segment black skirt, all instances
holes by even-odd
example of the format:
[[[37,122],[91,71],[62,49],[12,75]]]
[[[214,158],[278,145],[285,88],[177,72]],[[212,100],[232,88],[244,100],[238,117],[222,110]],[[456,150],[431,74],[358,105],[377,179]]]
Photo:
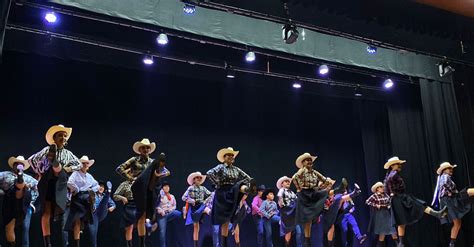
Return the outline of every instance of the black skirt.
[[[211,212],[212,224],[215,225],[221,225],[227,222],[231,222],[232,221],[238,206],[239,202],[243,195],[240,191],[240,188],[243,183],[239,182],[233,185],[226,185],[219,188],[215,191],[215,195],[214,197],[213,204]]]
[[[245,205],[241,206],[243,207],[237,209],[234,217],[231,223],[232,223],[233,230],[235,227],[241,224],[244,220],[247,215],[247,209]]]
[[[393,215],[390,209],[386,208],[377,209],[372,207],[371,211],[371,215],[368,228],[368,232],[370,232],[376,235],[391,235],[396,233],[395,224],[394,220]]]
[[[315,222],[321,213],[324,207],[324,203],[328,195],[328,192],[324,190],[319,190],[319,191],[312,189],[303,189],[302,191],[298,192],[298,196],[296,206],[296,223],[302,225],[310,221]]]
[[[120,226],[121,228],[125,228],[130,226],[136,223],[136,213],[137,211],[135,202],[133,200],[129,200],[127,204],[123,206],[122,216]]]
[[[23,221],[30,203],[31,203],[31,190],[26,190],[22,199],[16,199],[16,190],[17,189],[13,188],[5,192],[5,195],[3,201],[2,218],[3,216],[3,227],[5,227],[11,220],[15,219],[15,225],[21,225]]]
[[[89,192],[85,191],[82,191],[73,196],[72,196],[69,214],[64,227],[65,230],[69,231],[73,229],[74,223],[76,220],[80,219],[82,223],[87,224],[92,223],[93,218],[92,217],[92,213],[93,215],[92,209],[93,205],[91,203],[91,198]]]
[[[393,196],[391,202],[391,206],[396,225],[410,225],[415,223],[423,217],[424,211],[426,207],[425,202],[413,196],[408,194],[403,193]]]
[[[462,200],[460,194],[463,193],[467,193],[466,189],[460,192],[462,193],[458,193],[450,197],[442,197],[440,200],[440,208],[444,208],[446,205],[447,209],[447,217],[441,219],[441,224],[443,224],[452,223],[454,219],[462,219],[463,216],[470,212],[471,208],[471,204],[467,201],[466,200]]]
[[[54,216],[57,216],[63,214],[66,208],[68,199],[67,198],[67,182],[68,178],[63,168],[56,177],[51,166],[43,175],[41,179],[39,180],[38,185],[39,198],[35,201],[35,206],[41,215],[44,209],[46,201],[51,202],[54,212]]]
[[[186,225],[190,225],[194,223],[201,223],[202,217],[203,219],[204,210],[206,207],[206,205],[201,203],[193,206],[191,204],[187,213],[185,226]]]
[[[296,201],[292,201],[290,205],[280,208],[280,215],[281,219],[280,228],[280,235],[282,236],[295,230],[296,226]]]
[[[323,225],[323,229],[324,233],[327,233],[331,227],[331,226],[336,224],[337,219],[339,218],[340,210],[339,210],[342,205],[341,203],[342,199],[342,194],[338,194],[334,196],[334,200],[327,210],[323,211],[323,215],[322,219]]]

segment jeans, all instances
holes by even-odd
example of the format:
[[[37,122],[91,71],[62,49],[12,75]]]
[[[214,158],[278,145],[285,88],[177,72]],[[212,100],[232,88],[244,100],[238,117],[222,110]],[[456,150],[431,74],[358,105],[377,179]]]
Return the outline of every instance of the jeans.
[[[63,216],[62,214],[61,225],[61,229],[64,229],[67,219],[69,215],[70,209],[68,205],[65,210]],[[69,235],[68,231],[62,231],[62,241],[63,247],[67,247],[69,238],[68,240]]]
[[[257,245],[258,247],[262,247],[263,245],[263,234],[264,230],[262,217],[260,215],[256,214],[257,215],[252,215],[253,219],[254,222],[257,230]]]
[[[302,247],[303,245],[302,246],[303,242],[303,239],[304,235],[302,233],[302,226],[298,225],[296,225],[295,230],[296,246],[298,247]]]
[[[349,228],[349,224],[354,234],[357,239],[360,239],[362,236],[359,229],[357,222],[353,215],[350,213],[346,213],[348,214],[345,214],[341,222],[342,236],[344,246],[352,246],[352,244],[347,241],[347,236]]]
[[[213,247],[219,247],[220,245],[219,246],[220,237],[221,233],[220,235],[220,225],[212,225],[212,235],[213,243]]]
[[[266,246],[269,247],[273,247],[272,238],[272,223],[279,223],[280,219],[280,217],[275,215],[270,219],[268,219],[264,217],[262,218],[263,220],[263,227],[265,232]]]
[[[164,216],[162,216],[159,214],[157,214],[157,219],[159,234],[159,246],[162,247],[166,247],[166,237],[167,223],[171,221],[180,217],[181,217],[181,212],[176,210],[174,210],[168,214]]]
[[[22,242],[22,246],[25,247],[29,247],[29,233],[31,218],[33,212],[33,208],[31,207],[29,207],[26,212],[25,217],[23,223]]]

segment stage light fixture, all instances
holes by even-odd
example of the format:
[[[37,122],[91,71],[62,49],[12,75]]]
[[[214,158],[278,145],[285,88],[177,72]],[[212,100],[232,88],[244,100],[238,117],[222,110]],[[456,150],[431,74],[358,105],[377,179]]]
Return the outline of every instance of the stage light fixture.
[[[319,66],[318,71],[320,75],[324,75],[328,74],[329,70],[329,67],[327,65],[323,64],[324,65]]]
[[[443,77],[448,75],[455,71],[455,70],[448,62],[444,61],[437,64],[438,65],[439,73],[440,77]]]
[[[160,33],[156,39],[157,43],[160,45],[164,45],[168,44],[169,41],[167,35],[164,33]]]
[[[247,52],[245,56],[245,60],[248,62],[254,62],[256,59],[256,54],[254,52],[250,51],[248,52]]]
[[[195,13],[196,12],[196,8],[194,4],[188,3],[184,3],[183,12],[188,15],[191,15]]]
[[[296,82],[294,83],[293,83],[292,87],[298,89],[300,89],[302,86],[300,83]]]
[[[360,89],[360,87],[358,84],[354,89],[354,96],[357,97],[362,97],[363,95]]]
[[[58,19],[55,13],[53,12],[48,12],[44,15],[44,19],[49,23],[56,23],[57,19]]]
[[[366,47],[368,53],[371,54],[375,54],[377,51],[377,47],[373,45],[369,44],[368,43],[367,49]]]
[[[296,42],[298,38],[299,34],[299,31],[297,30],[297,26],[290,21],[289,20],[282,28],[282,37],[286,44],[291,44]]]
[[[383,84],[383,85],[385,89],[389,89],[393,87],[394,86],[394,82],[390,79],[386,79]]]
[[[153,65],[154,63],[153,56],[147,55],[142,59],[144,60],[142,60],[145,65]]]
[[[236,78],[235,77],[235,72],[233,68],[231,67],[233,66],[226,66],[226,77],[232,79]]]

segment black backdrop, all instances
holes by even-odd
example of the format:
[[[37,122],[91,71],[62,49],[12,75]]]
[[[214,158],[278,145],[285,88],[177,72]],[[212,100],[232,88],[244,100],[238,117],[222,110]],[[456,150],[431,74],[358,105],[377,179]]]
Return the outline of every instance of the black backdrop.
[[[114,172],[115,167],[133,155],[131,147],[134,142],[146,137],[157,143],[157,152],[165,152],[168,156],[168,167],[173,175],[168,179],[172,186],[172,193],[177,197],[179,209],[183,204],[180,198],[187,186],[185,179],[189,173],[196,171],[204,172],[218,163],[215,157],[218,148],[231,146],[241,151],[236,164],[261,183],[274,187],[277,179],[284,175],[290,176],[297,171],[293,161],[301,152],[310,152],[319,155],[316,166],[322,173],[338,180],[343,176],[361,185],[365,192],[356,201],[357,207],[356,216],[363,231],[367,228],[368,210],[363,203],[372,184],[383,179],[385,172],[382,167],[385,160],[395,154],[408,161],[404,174],[410,191],[429,202],[436,178],[433,171],[442,160],[456,160],[462,169],[467,170],[467,163],[451,151],[431,157],[429,148],[439,141],[427,138],[433,135],[426,131],[424,106],[427,102],[426,97],[422,103],[420,88],[414,86],[400,87],[381,101],[348,98],[328,97],[278,87],[272,82],[255,82],[259,78],[213,81],[192,80],[188,77],[164,75],[157,73],[62,60],[7,52],[0,68],[1,81],[0,162],[2,169],[7,169],[6,160],[13,155],[29,156],[45,146],[44,133],[51,125],[60,123],[74,128],[68,147],[78,156],[85,154],[97,161],[90,171],[98,179],[110,179],[116,187],[122,179]],[[421,222],[409,229],[408,237],[412,246],[446,246],[447,232],[433,219],[425,217]],[[101,224],[99,246],[124,245],[123,234],[118,227],[120,207]],[[184,227],[181,220],[170,226],[169,235],[173,240],[171,246],[191,246],[192,227]],[[255,228],[248,217],[241,233],[243,246],[255,246]],[[38,215],[34,215],[31,230],[32,246],[42,246]],[[470,217],[460,238],[460,246],[472,246]],[[209,223],[206,219],[203,235],[204,246],[210,246]],[[456,175],[460,187],[467,185],[467,176],[462,171]],[[441,150],[447,149],[448,143],[437,143]],[[156,233],[149,241],[156,242]]]

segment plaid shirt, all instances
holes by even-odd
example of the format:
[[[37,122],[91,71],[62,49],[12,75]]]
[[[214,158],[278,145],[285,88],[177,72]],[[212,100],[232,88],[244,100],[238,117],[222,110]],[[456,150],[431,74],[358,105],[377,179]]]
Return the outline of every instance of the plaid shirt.
[[[183,201],[191,203],[195,202],[196,204],[200,204],[205,202],[205,201],[211,194],[211,192],[205,187],[201,185],[200,186],[192,185],[193,186],[189,186],[185,193],[183,194],[182,199]]]
[[[136,156],[131,158],[116,168],[116,172],[120,175],[126,179],[131,180],[133,180],[139,176],[139,175],[155,160],[151,158],[145,159],[140,156]]]
[[[47,155],[49,151],[49,145],[37,153],[32,155],[28,160],[32,168],[37,174],[41,175],[45,173],[49,168],[51,166],[51,162],[48,160]],[[82,168],[82,164],[76,156],[70,151],[64,148],[60,148],[62,149],[57,149],[56,158],[63,168],[71,167],[72,171],[77,171]]]
[[[456,187],[456,185],[453,181],[450,175],[446,174],[442,174],[440,178],[439,184],[440,192],[439,197],[449,197],[455,194],[459,193]]]
[[[279,211],[278,211],[276,202],[267,200],[264,200],[261,205],[260,208],[260,212],[264,218],[271,219],[274,215],[278,214]]]
[[[294,201],[297,199],[297,195],[291,190],[286,188],[281,188],[278,193],[277,195],[278,197],[278,204],[280,207],[284,207],[288,206]]]
[[[399,174],[397,171],[390,171],[387,175],[384,182],[385,186],[385,191],[386,189],[387,194],[391,195],[392,193],[395,194],[400,194],[405,192],[405,184],[403,179]]]
[[[250,183],[251,177],[244,172],[239,168],[233,165],[220,164],[215,167],[207,171],[207,178],[218,188],[224,185],[232,185],[240,181],[245,180],[245,183]]]
[[[329,182],[322,174],[313,169],[309,169],[305,167],[298,169],[298,172],[293,175],[292,180],[298,190],[305,189],[319,189],[322,187],[327,187]],[[323,182],[319,185],[318,184],[319,182]]]
[[[121,201],[119,197],[117,196],[122,196],[128,199],[126,200],[133,200],[133,194],[131,188],[131,187],[133,183],[132,181],[123,181],[118,187],[113,196],[113,199],[116,201]]]
[[[390,206],[391,200],[389,195],[385,193],[374,193],[366,200],[366,204],[369,206],[376,208],[378,207],[376,206],[380,206],[380,208],[389,208]]]
[[[0,172],[0,188],[6,192],[7,191],[14,188],[17,179],[17,175],[13,172],[9,171],[3,171],[5,172]],[[29,175],[24,173],[23,174],[23,179],[27,189],[31,190],[32,202],[32,203],[36,200],[39,195],[37,187],[38,181]]]

